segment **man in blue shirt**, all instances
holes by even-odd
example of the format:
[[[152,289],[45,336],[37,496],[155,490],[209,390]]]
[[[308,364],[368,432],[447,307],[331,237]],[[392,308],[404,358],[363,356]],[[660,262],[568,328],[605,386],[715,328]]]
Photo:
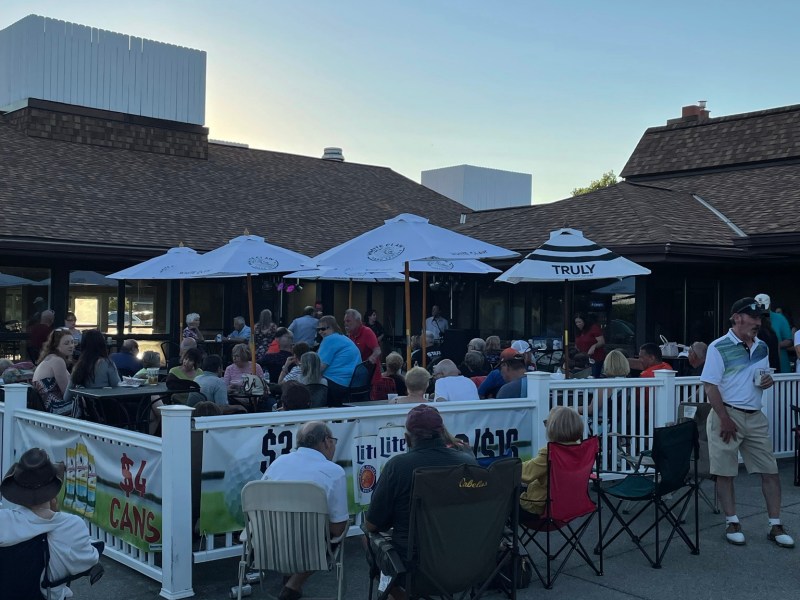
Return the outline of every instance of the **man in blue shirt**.
[[[288,328],[293,334],[295,343],[305,342],[311,347],[313,347],[316,339],[316,330],[318,323],[318,318],[314,317],[314,307],[306,305],[303,316],[297,318],[292,321]]]
[[[126,339],[123,343],[119,352],[111,354],[109,358],[114,363],[121,375],[131,376],[143,368],[142,362],[136,357],[139,350],[138,343],[132,339]]]
[[[246,325],[245,319],[241,316],[234,317],[234,330],[227,336],[226,340],[242,340],[249,341],[251,335],[251,331],[250,327]]]

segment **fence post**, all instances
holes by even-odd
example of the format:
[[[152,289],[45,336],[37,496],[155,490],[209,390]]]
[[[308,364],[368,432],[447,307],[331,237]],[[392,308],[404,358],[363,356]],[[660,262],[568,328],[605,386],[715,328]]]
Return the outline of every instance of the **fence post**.
[[[27,391],[29,386],[26,384],[9,384],[4,386],[5,406],[3,420],[2,443],[2,474],[6,474],[15,460],[14,432],[15,428],[16,410],[27,409]]]
[[[672,370],[655,370],[654,375],[656,380],[662,384],[655,388],[654,409],[654,427],[662,427],[669,423],[674,423],[677,419],[676,380],[676,371]]]
[[[527,397],[535,401],[535,409],[533,413],[531,456],[535,457],[539,449],[547,443],[545,428],[543,421],[546,419],[550,409],[550,373],[542,372],[529,372],[526,374],[527,380]]]
[[[192,543],[191,452],[190,448],[191,418],[194,409],[188,406],[171,405],[160,407],[162,422],[162,534],[163,538],[162,557],[162,587],[160,593],[162,597],[172,600],[193,596],[192,579],[192,568],[193,564]]]

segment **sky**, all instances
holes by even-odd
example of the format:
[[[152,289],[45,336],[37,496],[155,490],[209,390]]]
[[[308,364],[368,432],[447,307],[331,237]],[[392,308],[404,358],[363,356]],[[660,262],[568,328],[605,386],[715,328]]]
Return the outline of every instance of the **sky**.
[[[607,0],[493,0],[337,0],[225,0],[114,0],[1,0],[0,29],[31,13],[207,51],[206,124],[211,138],[245,143],[254,148],[321,157],[325,146],[340,146],[347,161],[388,167],[417,182],[423,170],[466,164],[533,174],[533,203],[560,200],[610,170],[619,173],[645,130],[680,116],[681,107],[706,99],[712,118],[800,103],[800,80],[792,67],[800,53],[800,1],[685,0]]]

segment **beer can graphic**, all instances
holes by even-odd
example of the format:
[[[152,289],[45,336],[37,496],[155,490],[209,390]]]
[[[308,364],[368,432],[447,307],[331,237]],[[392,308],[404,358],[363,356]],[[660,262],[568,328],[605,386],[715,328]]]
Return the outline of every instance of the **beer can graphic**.
[[[79,514],[83,514],[86,508],[87,498],[88,492],[87,488],[88,484],[88,452],[85,444],[79,442],[76,447],[76,498],[72,509]]]
[[[354,494],[355,503],[364,506],[369,505],[378,477],[378,437],[374,435],[364,435],[354,437],[353,468]]]
[[[97,476],[95,459],[91,454],[87,454],[88,458],[87,479],[87,501],[84,515],[91,518],[94,515],[96,503]]]
[[[65,492],[62,504],[64,508],[72,508],[75,502],[76,484],[76,448],[72,447],[66,449],[65,485],[64,483]]]
[[[405,453],[406,449],[405,431],[405,427],[396,425],[390,423],[378,429],[378,475],[382,471],[384,466],[389,459],[398,454]]]

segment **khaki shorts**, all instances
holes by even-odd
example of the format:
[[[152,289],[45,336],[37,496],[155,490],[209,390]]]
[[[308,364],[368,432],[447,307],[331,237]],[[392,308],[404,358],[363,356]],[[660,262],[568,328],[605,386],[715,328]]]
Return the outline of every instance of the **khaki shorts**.
[[[720,420],[715,411],[711,411],[707,423],[707,428],[711,474],[734,478],[738,473],[738,452],[742,455],[748,473],[778,474],[777,462],[773,454],[772,442],[769,434],[769,424],[766,416],[761,410],[751,414],[726,406],[726,411],[737,427],[736,440],[732,439],[726,444],[720,436]]]

